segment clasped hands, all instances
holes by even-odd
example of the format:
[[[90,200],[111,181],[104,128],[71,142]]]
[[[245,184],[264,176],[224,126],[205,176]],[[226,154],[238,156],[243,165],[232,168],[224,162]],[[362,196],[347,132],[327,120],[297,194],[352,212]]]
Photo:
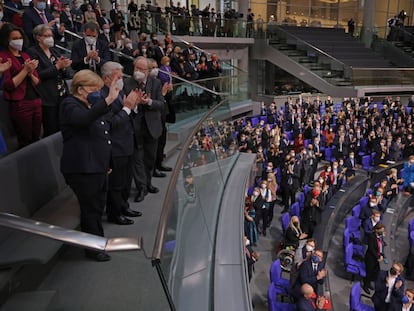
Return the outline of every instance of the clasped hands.
[[[57,60],[56,65],[57,70],[65,69],[69,67],[71,65],[72,61],[71,59],[62,56]]]
[[[23,69],[27,74],[27,75],[31,76],[34,71],[38,66],[39,62],[38,60],[34,59],[32,60],[29,59],[25,60]]]
[[[99,62],[99,50],[91,50],[87,53],[86,58],[87,61],[94,60],[95,62]]]

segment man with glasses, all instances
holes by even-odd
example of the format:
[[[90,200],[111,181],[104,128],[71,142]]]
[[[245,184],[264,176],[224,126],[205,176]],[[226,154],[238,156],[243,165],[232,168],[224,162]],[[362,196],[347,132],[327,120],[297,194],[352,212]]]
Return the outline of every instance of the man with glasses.
[[[394,262],[392,266],[389,271],[381,270],[375,282],[375,292],[372,298],[376,311],[385,311],[389,310],[390,306],[402,301],[404,294],[405,281],[401,275],[403,271],[403,265],[398,262]]]

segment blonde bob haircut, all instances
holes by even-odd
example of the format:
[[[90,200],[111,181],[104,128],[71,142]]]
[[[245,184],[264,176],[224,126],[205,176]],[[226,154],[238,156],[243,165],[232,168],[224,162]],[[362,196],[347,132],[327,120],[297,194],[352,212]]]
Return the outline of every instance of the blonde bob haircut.
[[[72,81],[70,89],[71,94],[74,95],[80,95],[78,91],[79,87],[85,86],[90,87],[96,87],[100,89],[104,86],[104,82],[99,75],[92,71],[88,69],[83,69],[85,70],[81,70],[74,75]]]

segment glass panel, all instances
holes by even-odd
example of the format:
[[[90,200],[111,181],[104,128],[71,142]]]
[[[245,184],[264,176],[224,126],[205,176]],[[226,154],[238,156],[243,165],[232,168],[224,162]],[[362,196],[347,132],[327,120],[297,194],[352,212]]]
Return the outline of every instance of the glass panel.
[[[353,75],[353,81],[354,85],[373,85],[371,86],[380,85],[412,85],[412,81],[414,80],[414,69],[398,69],[394,68],[386,69],[374,69],[366,68],[368,69],[358,68],[354,68],[352,73]]]
[[[222,104],[202,122],[188,142],[188,146],[183,152],[182,162],[177,164],[181,168],[178,172],[173,198],[167,198],[172,205],[167,222],[163,256],[161,260],[161,266],[177,310],[208,310],[212,307],[210,299],[212,287],[212,277],[214,261],[215,236],[220,203],[226,180],[237,158],[237,147],[234,137],[234,128],[231,122],[223,121],[231,118],[229,102]],[[197,299],[188,299],[190,294],[196,295]]]

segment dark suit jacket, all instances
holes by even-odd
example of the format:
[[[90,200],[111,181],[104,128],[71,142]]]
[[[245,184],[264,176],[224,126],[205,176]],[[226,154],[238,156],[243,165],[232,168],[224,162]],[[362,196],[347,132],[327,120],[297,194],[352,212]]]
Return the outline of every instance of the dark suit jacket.
[[[296,304],[296,310],[299,311],[311,311],[320,310],[324,310],[326,309],[321,309],[317,308],[315,309],[311,301],[312,300],[305,299],[304,297],[300,297],[302,298],[299,298]]]
[[[396,302],[395,304],[391,304],[389,310],[390,311],[402,311],[402,306],[403,306],[401,302]],[[409,310],[410,311],[414,311],[414,304],[412,304]]]
[[[388,288],[386,283],[386,279],[388,275],[388,271],[380,270],[377,278],[375,282],[375,291],[372,297],[372,301],[374,302],[375,306],[384,305],[386,297],[388,293]],[[392,305],[398,303],[400,303],[404,294],[405,283],[404,279],[400,276],[398,276],[395,282],[391,293],[391,297],[390,304]],[[401,280],[403,284],[400,288],[396,289],[395,284],[398,280]]]
[[[86,105],[75,97],[69,96],[62,102],[62,106],[60,118],[60,125],[63,138],[63,151],[61,159],[61,172],[64,174],[99,174],[106,173],[110,166],[111,147],[110,134],[110,124],[108,121],[108,113],[110,108],[105,103],[104,98],[94,105],[89,109]]]
[[[22,83],[15,87],[12,78],[18,74],[23,68],[23,66],[15,56],[7,50],[0,51],[0,56],[4,63],[10,57],[12,64],[11,68],[3,73],[4,77],[3,84],[3,97],[5,100],[16,101],[23,100],[26,94],[27,84],[29,80],[27,79],[23,80]],[[21,55],[24,60],[30,59],[29,55],[21,51]],[[37,70],[34,70],[34,76],[39,77]],[[34,85],[35,90],[38,88]]]
[[[134,148],[134,137],[132,115],[128,115],[124,109],[123,111],[123,106],[122,99],[124,94],[125,93],[121,92],[117,100],[112,103],[110,107],[111,111],[109,112],[111,128],[112,154],[113,157],[125,156],[129,156],[133,154]],[[104,98],[108,95],[109,91],[108,87],[104,86],[101,92]]]
[[[22,17],[23,21],[23,29],[25,33],[29,39],[32,43],[34,42],[33,33],[33,29],[38,25],[43,24],[43,21],[38,12],[32,7],[28,7],[24,12]],[[45,15],[47,19],[48,23],[54,19],[53,17],[49,12],[45,10]]]
[[[143,111],[139,111],[136,116],[134,120],[134,130],[136,138],[142,131],[141,129],[143,125],[142,122],[146,122],[147,127],[152,138],[156,139],[160,137],[162,132],[162,128],[161,113],[164,108],[164,98],[161,92],[161,84],[160,80],[148,77],[145,87],[145,92],[151,95],[152,102],[152,106],[144,105],[140,105],[143,107]],[[130,78],[126,81],[124,89],[127,95],[132,90],[140,87],[139,83],[132,78]]]
[[[47,56],[40,47],[37,45],[32,47],[27,51],[31,58],[39,60],[39,65],[37,69],[41,80],[41,82],[38,87],[38,90],[41,96],[42,100],[42,104],[45,106],[56,106],[59,96],[59,92],[57,88],[57,78],[59,73],[64,77],[66,72],[62,70],[58,71]],[[51,54],[57,59],[61,56],[60,52],[55,48],[50,48]],[[65,85],[68,95],[68,89],[65,83]]]
[[[89,69],[89,64],[84,64],[84,59],[87,55],[87,51],[86,44],[84,39],[80,39],[73,44],[72,51],[72,68],[77,71],[84,69]],[[98,52],[100,58],[100,62],[96,64],[97,70],[99,72],[102,65],[106,62],[110,60],[110,52],[108,46],[108,44],[103,41],[98,39],[96,42],[96,48]]]
[[[354,165],[352,165],[350,158],[347,158],[344,163],[345,168],[347,168],[346,172],[346,176],[348,177],[350,176],[354,176],[355,174],[355,170],[356,160],[354,157]]]
[[[321,218],[323,203],[322,194],[320,194],[317,198],[319,202],[319,207],[315,206],[311,206],[311,201],[313,197],[313,195],[312,191],[309,191],[306,195],[304,204],[304,208],[302,212],[302,225],[307,228],[312,223],[310,222],[315,222],[315,224],[319,224],[321,222]]]
[[[313,287],[316,294],[318,291],[318,284],[323,284],[324,280],[324,279],[317,280],[315,272],[313,270],[312,261],[310,260],[305,260],[301,265],[299,271],[299,276],[298,280],[300,286],[306,283],[307,283]],[[324,262],[320,262],[322,263],[318,263],[318,267],[317,270],[320,271],[324,268]]]

